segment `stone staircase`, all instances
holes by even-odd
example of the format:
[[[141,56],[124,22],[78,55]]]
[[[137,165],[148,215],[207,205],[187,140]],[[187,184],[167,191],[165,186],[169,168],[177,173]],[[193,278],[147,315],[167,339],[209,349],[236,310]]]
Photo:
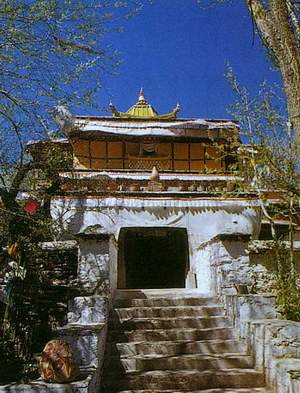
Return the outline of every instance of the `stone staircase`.
[[[191,393],[265,393],[270,392],[264,388],[264,375],[253,368],[252,357],[247,354],[244,345],[236,339],[234,330],[230,326],[230,322],[224,314],[224,309],[218,303],[216,298],[199,296],[195,290],[139,290],[118,291],[115,301],[113,315],[110,321],[101,393],[178,393],[182,392]]]

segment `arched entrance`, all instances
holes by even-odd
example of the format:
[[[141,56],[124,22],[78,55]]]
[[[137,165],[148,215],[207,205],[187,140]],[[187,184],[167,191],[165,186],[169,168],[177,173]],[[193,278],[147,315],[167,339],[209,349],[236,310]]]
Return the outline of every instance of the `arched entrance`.
[[[189,264],[188,241],[186,229],[179,228],[157,227],[133,227],[129,228],[122,228],[119,235],[118,272],[118,289],[175,288],[184,288],[187,274],[189,269]]]

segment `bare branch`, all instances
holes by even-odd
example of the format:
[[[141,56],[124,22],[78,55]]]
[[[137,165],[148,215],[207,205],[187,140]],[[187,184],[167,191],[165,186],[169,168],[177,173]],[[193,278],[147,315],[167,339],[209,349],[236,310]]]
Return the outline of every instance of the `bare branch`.
[[[20,162],[21,166],[23,164],[24,154],[24,147],[22,138],[20,130],[18,125],[10,115],[6,112],[0,109],[0,115],[1,115],[7,119],[12,125],[15,131],[18,141],[20,149]]]
[[[63,39],[56,36],[53,36],[53,38],[56,44],[63,50],[73,49],[82,51],[86,52],[90,54],[99,55],[104,55],[105,53],[104,51],[98,50],[93,48],[89,46]]]

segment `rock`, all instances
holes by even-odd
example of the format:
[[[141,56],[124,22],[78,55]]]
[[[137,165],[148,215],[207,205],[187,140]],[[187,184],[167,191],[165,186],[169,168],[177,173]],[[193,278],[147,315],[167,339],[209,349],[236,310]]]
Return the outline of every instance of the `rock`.
[[[43,350],[39,364],[39,370],[42,378],[47,382],[64,383],[73,381],[79,374],[79,368],[75,361],[72,349],[69,343],[62,340],[50,340],[46,345]]]

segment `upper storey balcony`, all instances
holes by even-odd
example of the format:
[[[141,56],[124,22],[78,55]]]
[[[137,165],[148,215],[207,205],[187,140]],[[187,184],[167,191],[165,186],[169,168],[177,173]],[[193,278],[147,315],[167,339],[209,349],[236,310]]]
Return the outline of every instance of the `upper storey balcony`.
[[[231,166],[236,160],[236,153],[239,143],[239,127],[235,122],[227,120],[197,119],[178,118],[179,107],[178,103],[172,112],[161,115],[147,102],[141,89],[137,103],[126,112],[120,112],[111,104],[112,117],[75,116],[69,121],[67,130],[62,129],[66,135],[65,139],[34,143],[29,149],[34,159],[39,161],[52,159],[53,149],[68,156],[68,165],[61,168],[61,176],[64,191],[80,189],[87,192],[103,191],[108,192],[140,191],[148,189],[148,182],[154,166],[160,172],[161,191],[179,190],[186,192],[191,190],[200,191],[223,190],[232,180]]]
[[[238,139],[238,126],[235,122],[223,120],[183,119],[176,118],[179,108],[178,103],[173,111],[167,114],[159,115],[156,111],[145,99],[143,91],[141,91],[138,102],[126,112],[119,112],[111,103],[112,117],[88,117],[76,116],[74,127],[68,138],[73,147],[74,169],[83,170],[115,170],[138,171],[150,171],[154,166],[161,172],[192,172],[196,173],[215,172],[226,172],[230,163],[229,152],[233,147],[233,141]]]

